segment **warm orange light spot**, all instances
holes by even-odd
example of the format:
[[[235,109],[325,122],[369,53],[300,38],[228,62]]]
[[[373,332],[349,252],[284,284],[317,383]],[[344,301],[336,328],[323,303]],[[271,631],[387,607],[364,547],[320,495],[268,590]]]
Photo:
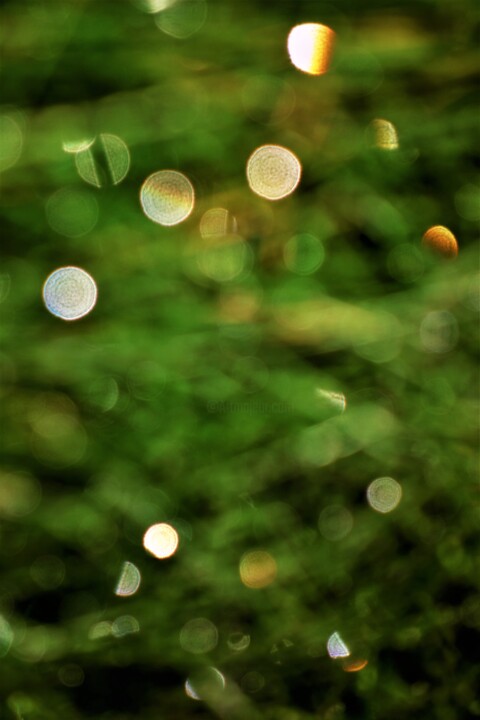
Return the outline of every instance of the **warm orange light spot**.
[[[456,239],[452,232],[444,226],[439,225],[429,228],[422,237],[422,244],[437,253],[449,258],[453,258],[457,256],[458,252],[458,244]]]
[[[256,550],[245,554],[240,561],[240,576],[242,581],[247,587],[257,589],[265,587],[269,585],[275,580],[277,572],[277,566],[275,560],[268,552],[261,550]]]
[[[356,672],[360,671],[365,668],[369,661],[365,659],[357,659],[355,660],[347,660],[343,665],[344,671],[349,672]]]
[[[320,75],[326,73],[329,67],[332,53],[335,33],[327,26],[315,23],[306,23],[294,27],[290,32],[287,44],[289,55],[293,65],[303,72],[314,75]]]

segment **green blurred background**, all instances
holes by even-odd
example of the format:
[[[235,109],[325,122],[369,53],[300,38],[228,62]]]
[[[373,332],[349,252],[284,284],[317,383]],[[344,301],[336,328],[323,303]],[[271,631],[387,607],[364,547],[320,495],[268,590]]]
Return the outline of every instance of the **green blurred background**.
[[[478,12],[468,0],[438,0],[349,2],[186,0],[164,11],[151,0],[4,0],[1,5],[1,196],[3,256],[0,276],[3,471],[0,477],[0,716],[17,720],[101,718],[105,720],[205,718],[287,720],[333,720],[478,717],[480,603],[478,592],[478,313],[480,308],[477,236],[480,217],[478,135]],[[274,204],[251,193],[245,177],[246,160],[259,145],[274,143],[290,148],[302,162],[303,178],[294,195]],[[138,192],[147,175],[167,167],[185,173],[196,189],[195,211],[184,223],[168,229],[152,222],[142,213]],[[98,304],[89,316],[69,324],[49,314],[40,297],[46,276],[65,264],[85,268],[98,284]],[[301,73],[290,63],[285,42],[292,26],[319,21],[337,32],[330,71],[319,78]],[[104,133],[121,137],[131,158],[127,176],[115,186],[102,156],[97,157],[101,188],[84,182],[68,144]],[[276,579],[260,589],[242,585],[238,564],[245,553],[258,549],[268,552],[276,564]],[[174,557],[160,561],[146,552],[141,541],[149,525],[165,522],[175,527],[181,541]],[[377,477],[394,477],[402,486],[402,502],[390,513],[377,513],[367,504],[366,488]],[[446,225],[458,239],[459,255],[452,261],[423,251],[421,237],[430,225]],[[206,618],[216,627],[217,643],[207,652],[191,653],[181,641],[181,629],[194,618]],[[236,238],[202,238],[199,221],[210,208],[225,208],[236,221]],[[390,152],[371,146],[371,121],[385,117],[397,130],[400,148]],[[335,631],[366,666],[356,673],[327,654],[327,640]],[[114,594],[124,561],[141,572],[141,587],[128,598]],[[201,701],[187,696],[184,682],[193,676]]]

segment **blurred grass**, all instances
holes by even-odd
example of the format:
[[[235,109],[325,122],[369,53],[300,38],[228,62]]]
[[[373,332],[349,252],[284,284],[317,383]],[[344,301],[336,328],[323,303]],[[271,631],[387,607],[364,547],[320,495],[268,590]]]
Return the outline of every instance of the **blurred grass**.
[[[20,159],[1,174],[2,238],[2,447],[5,471],[0,480],[0,547],[2,565],[0,644],[2,716],[30,720],[55,718],[255,717],[279,720],[434,717],[446,720],[480,716],[474,685],[478,682],[478,338],[478,196],[465,208],[465,188],[478,185],[475,8],[470,2],[345,3],[321,7],[309,2],[255,3],[209,2],[206,25],[185,41],[168,37],[133,3],[24,0],[2,3],[2,114],[14,118],[24,138]],[[237,218],[238,231],[250,248],[252,267],[225,284],[202,275],[196,260],[203,247],[198,228],[203,211],[224,206]],[[103,132],[120,135],[131,151],[131,170],[121,185],[97,189],[82,182],[61,143]],[[272,205],[251,194],[245,179],[245,160],[258,145],[273,142],[292,148],[303,164],[302,182],[294,196]],[[167,230],[144,218],[137,198],[142,181],[152,172],[169,166],[187,174],[196,188],[196,210],[187,222]],[[86,268],[99,284],[96,310],[78,323],[64,323],[48,314],[40,301],[43,282],[52,270],[68,263]],[[315,20],[332,25],[338,36],[331,71],[321,79],[303,75],[290,66],[284,44],[292,24]],[[44,204],[64,186],[89,193],[99,207],[99,221],[91,232],[76,238],[60,236],[48,223]],[[304,231],[321,239],[326,260],[314,274],[298,277],[286,269],[282,253],[289,238]],[[242,586],[237,568],[242,554],[254,548],[268,549],[278,564],[277,581],[260,591]],[[181,626],[194,617],[207,617],[219,628],[219,644],[206,658],[185,653],[178,642]],[[184,692],[184,680],[203,665],[214,665],[228,678],[224,699],[195,704]],[[156,522],[170,522],[180,534],[179,552],[169,561],[147,556],[141,544],[145,528]],[[402,483],[403,500],[392,514],[376,515],[366,503],[365,490],[373,478],[388,475]],[[425,254],[419,243],[425,230],[433,224],[449,226],[459,241],[459,258],[452,262]],[[347,673],[327,656],[326,641],[335,630],[369,663],[362,672]],[[331,505],[346,508],[354,521],[352,531],[335,543],[320,533],[319,514]],[[369,124],[376,116],[394,122],[401,143],[397,153],[370,148]],[[135,563],[143,576],[140,591],[133,598],[116,598],[114,588],[124,560]],[[451,328],[432,335],[444,352],[431,352],[421,329],[424,318],[438,311],[451,313]],[[125,614],[137,619],[141,631],[116,638],[108,628]],[[252,91],[259,77],[286,111],[270,115],[267,100]],[[316,388],[345,394],[346,413],[318,399]],[[236,631],[252,638],[245,652],[232,651],[226,640]],[[58,575],[34,571],[46,556],[56,558]],[[69,687],[64,675],[71,664],[82,671],[80,684]],[[260,672],[265,685],[253,693],[245,676]]]

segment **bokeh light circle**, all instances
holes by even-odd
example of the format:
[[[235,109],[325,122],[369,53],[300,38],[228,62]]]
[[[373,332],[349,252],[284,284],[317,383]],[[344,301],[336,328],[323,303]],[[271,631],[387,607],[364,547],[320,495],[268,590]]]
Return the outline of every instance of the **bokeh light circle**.
[[[177,39],[185,39],[199,31],[205,22],[207,15],[207,4],[205,0],[173,0],[155,16],[155,22],[158,28],[165,33]]]
[[[480,221],[480,186],[472,183],[467,183],[458,190],[455,195],[455,206],[458,214],[465,219],[474,222]]]
[[[34,511],[40,503],[42,495],[42,490],[40,482],[34,477],[28,473],[17,471],[0,471],[0,518],[22,518]]]
[[[243,691],[252,694],[260,691],[265,685],[265,680],[264,676],[260,673],[256,671],[250,671],[242,677],[240,684]]]
[[[75,238],[86,234],[94,228],[98,220],[99,212],[98,204],[90,192],[83,190],[79,191],[69,188],[62,188],[52,195],[46,203],[46,211],[47,219],[52,229],[58,233],[67,237]]]
[[[69,141],[63,141],[62,146],[64,152],[71,154],[76,154],[88,149],[95,141],[95,137],[87,137]]]
[[[291,271],[299,275],[308,275],[314,273],[323,263],[325,256],[325,251],[322,243],[320,239],[313,235],[308,233],[303,233],[292,236],[286,244],[284,248],[284,261],[287,268]]]
[[[164,170],[153,173],[145,180],[140,190],[140,200],[144,213],[150,220],[165,226],[174,226],[186,220],[193,210],[195,199],[194,189],[188,178],[182,173],[171,170]]]
[[[341,540],[349,534],[353,526],[353,519],[352,515],[347,508],[339,505],[329,505],[323,509],[320,514],[318,524],[321,534],[328,540],[334,542]]]
[[[250,588],[257,589],[263,588],[271,584],[275,580],[277,573],[277,565],[275,560],[268,551],[260,550],[255,550],[246,553],[242,556],[239,567],[240,577],[244,585]]]
[[[332,659],[343,658],[350,656],[350,651],[338,632],[334,632],[328,639],[327,644],[327,650],[329,655]]]
[[[227,644],[230,649],[236,652],[240,652],[247,649],[249,647],[251,640],[250,636],[241,632],[237,631],[230,634],[230,635],[227,641]]]
[[[175,0],[132,0],[133,3],[141,10],[146,13],[151,14],[155,14],[160,12],[170,7]]]
[[[0,117],[0,172],[12,167],[18,160],[21,154],[23,145],[23,134],[20,126],[13,117],[3,114]]]
[[[429,249],[447,258],[453,258],[457,256],[458,252],[458,243],[453,233],[447,228],[440,225],[429,227],[422,237],[422,244]]]
[[[265,145],[256,149],[247,161],[247,177],[250,188],[259,196],[273,201],[282,199],[293,193],[300,181],[302,168],[299,160],[293,152],[284,147],[276,145]]]
[[[224,691],[226,684],[225,677],[217,668],[211,667],[202,668],[196,671],[193,676],[188,678],[185,683],[185,692],[188,697],[194,700],[199,701],[204,699],[208,701]]]
[[[172,556],[177,550],[179,539],[177,531],[170,525],[166,523],[157,523],[148,528],[143,537],[143,544],[145,549],[154,556],[159,559],[164,559]]]
[[[374,480],[367,488],[367,499],[370,506],[379,513],[388,513],[395,509],[400,502],[402,495],[402,489],[400,484],[394,479],[390,477],[382,477]]]
[[[0,658],[2,658],[9,652],[14,638],[14,634],[12,629],[7,619],[0,615]]]
[[[77,687],[83,684],[84,680],[84,672],[82,668],[76,664],[72,663],[68,663],[60,668],[58,672],[58,678],[62,684],[69,688]]]
[[[134,595],[139,588],[141,581],[141,575],[139,570],[133,563],[126,561],[123,565],[121,571],[115,590],[115,595],[122,597],[126,597]]]
[[[314,394],[319,402],[319,406],[323,409],[327,409],[333,411],[337,414],[344,413],[347,407],[347,401],[346,396],[342,393],[325,390],[317,387]]]
[[[232,281],[249,268],[253,261],[252,250],[242,237],[235,235],[229,235],[220,239],[213,239],[202,247],[197,257],[197,261],[200,271],[209,278],[217,282],[224,283]]]
[[[112,624],[111,629],[112,635],[117,638],[120,638],[140,631],[140,625],[136,617],[129,615],[124,615],[115,619]]]
[[[324,25],[316,23],[305,23],[295,26],[289,33],[287,44],[288,51],[292,64],[298,69],[308,74],[319,75],[326,73],[329,67],[332,53],[335,34],[333,30]]]
[[[459,337],[459,329],[458,322],[454,315],[446,310],[441,310],[428,313],[421,322],[419,333],[421,342],[424,349],[428,352],[440,354],[450,352],[457,344]]]
[[[236,218],[230,214],[228,210],[224,208],[209,208],[203,215],[200,221],[199,227],[200,233],[203,239],[218,238],[237,233],[237,225]]]
[[[84,270],[77,267],[70,266],[55,270],[46,280],[43,289],[43,300],[50,313],[64,320],[70,321],[79,319],[91,312],[97,302],[97,287],[93,278]]]
[[[77,151],[75,155],[75,164],[80,177],[88,183],[97,187],[101,187],[107,184],[118,185],[126,176],[130,166],[130,156],[128,148],[124,141],[116,135],[102,133],[95,142]]]
[[[351,673],[358,672],[364,669],[368,664],[368,660],[362,657],[360,658],[356,658],[345,660],[342,667],[345,672]]]
[[[218,642],[218,631],[215,625],[209,620],[205,618],[196,618],[187,622],[180,631],[180,645],[186,651],[195,654],[203,654],[208,652],[215,648]]]
[[[399,146],[397,131],[393,123],[387,120],[379,118],[377,118],[372,121],[371,125],[374,143],[377,148],[384,150],[396,150]]]

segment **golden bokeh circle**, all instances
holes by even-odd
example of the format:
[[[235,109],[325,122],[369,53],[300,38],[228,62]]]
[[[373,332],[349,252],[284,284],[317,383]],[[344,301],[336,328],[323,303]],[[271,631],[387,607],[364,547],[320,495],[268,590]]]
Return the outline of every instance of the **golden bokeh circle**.
[[[458,254],[458,243],[453,233],[447,228],[441,225],[437,225],[429,228],[424,234],[422,238],[422,242],[423,246],[447,258],[455,258]]]
[[[241,579],[244,585],[250,588],[257,589],[263,588],[271,584],[275,580],[277,573],[277,565],[275,560],[268,551],[260,550],[254,550],[244,554],[241,559],[239,569]]]

